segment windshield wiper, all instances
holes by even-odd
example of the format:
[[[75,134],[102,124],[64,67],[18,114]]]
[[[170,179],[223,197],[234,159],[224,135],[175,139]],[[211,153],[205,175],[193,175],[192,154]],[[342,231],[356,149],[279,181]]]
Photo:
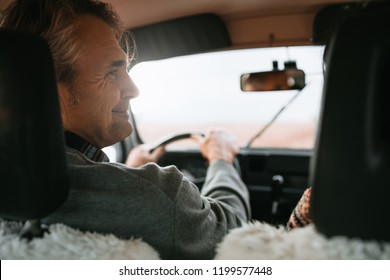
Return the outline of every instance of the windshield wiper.
[[[299,90],[288,102],[284,105],[264,127],[250,139],[245,147],[246,148],[250,148],[254,141],[264,134],[264,133],[275,121],[288,106],[292,104],[292,103],[298,96],[302,91],[303,90]]]

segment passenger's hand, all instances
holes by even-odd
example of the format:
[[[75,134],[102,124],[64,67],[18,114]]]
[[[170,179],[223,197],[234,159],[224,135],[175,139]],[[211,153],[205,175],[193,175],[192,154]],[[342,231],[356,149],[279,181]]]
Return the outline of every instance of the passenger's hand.
[[[235,157],[239,150],[239,147],[235,137],[232,135],[222,131],[211,131],[205,138],[199,137],[195,137],[198,141],[201,153],[208,161],[210,164],[217,160],[223,160],[227,162],[232,164]]]
[[[147,163],[152,162],[157,162],[160,158],[165,152],[165,148],[162,146],[158,147],[152,152],[150,152],[151,147],[147,144],[142,144],[132,149],[128,156],[126,161],[126,165],[130,167],[139,167]]]

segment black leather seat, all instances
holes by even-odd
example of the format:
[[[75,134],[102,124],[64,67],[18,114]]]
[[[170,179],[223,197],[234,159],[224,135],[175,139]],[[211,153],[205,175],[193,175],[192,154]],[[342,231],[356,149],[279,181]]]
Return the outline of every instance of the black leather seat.
[[[390,241],[390,225],[387,220],[390,213],[390,21],[390,6],[385,4],[373,7],[369,7],[343,24],[330,43],[329,48],[323,100],[319,131],[315,151],[315,156],[312,161],[311,170],[312,199],[311,214],[318,230],[328,236],[344,235],[352,238],[357,237],[367,240],[372,239]]]
[[[0,190],[0,218],[25,221],[29,220],[36,221],[32,224],[39,226],[39,219],[47,215],[59,207],[67,197],[69,188],[65,150],[53,64],[49,48],[44,40],[32,34],[0,29]]]

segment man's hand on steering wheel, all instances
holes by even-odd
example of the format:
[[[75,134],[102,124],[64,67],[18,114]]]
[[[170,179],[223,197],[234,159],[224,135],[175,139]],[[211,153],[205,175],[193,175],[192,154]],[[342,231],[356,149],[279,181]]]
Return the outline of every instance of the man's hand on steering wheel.
[[[210,164],[217,160],[222,160],[227,162],[233,164],[235,157],[239,151],[239,147],[237,143],[236,138],[232,135],[222,131],[211,131],[206,137],[192,136],[198,142],[202,156],[207,159]]]
[[[236,138],[232,135],[222,131],[213,130],[205,136],[203,133],[191,133],[177,134],[166,138],[157,143],[156,145],[152,146],[148,144],[142,144],[132,149],[126,161],[126,165],[130,167],[138,167],[150,162],[157,162],[165,152],[165,146],[170,143],[181,139],[190,138],[194,139],[199,145],[200,151],[203,157],[208,160],[209,164],[210,164],[217,160],[223,160],[231,164],[235,164],[235,157],[239,151],[239,147],[237,143]]]
[[[158,162],[158,161],[165,152],[165,146],[160,145],[155,148],[151,151],[151,146],[147,144],[141,144],[132,149],[128,156],[125,164],[130,167],[139,167],[147,163],[152,162]]]

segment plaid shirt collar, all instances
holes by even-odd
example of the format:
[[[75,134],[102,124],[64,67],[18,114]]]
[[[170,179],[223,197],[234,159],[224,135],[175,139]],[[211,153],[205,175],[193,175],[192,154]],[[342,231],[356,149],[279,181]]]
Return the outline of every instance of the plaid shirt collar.
[[[79,136],[71,132],[67,131],[64,132],[65,136],[66,145],[77,150],[83,154],[91,160],[97,162],[109,162],[109,158],[108,157],[102,150],[95,146],[91,144]]]

